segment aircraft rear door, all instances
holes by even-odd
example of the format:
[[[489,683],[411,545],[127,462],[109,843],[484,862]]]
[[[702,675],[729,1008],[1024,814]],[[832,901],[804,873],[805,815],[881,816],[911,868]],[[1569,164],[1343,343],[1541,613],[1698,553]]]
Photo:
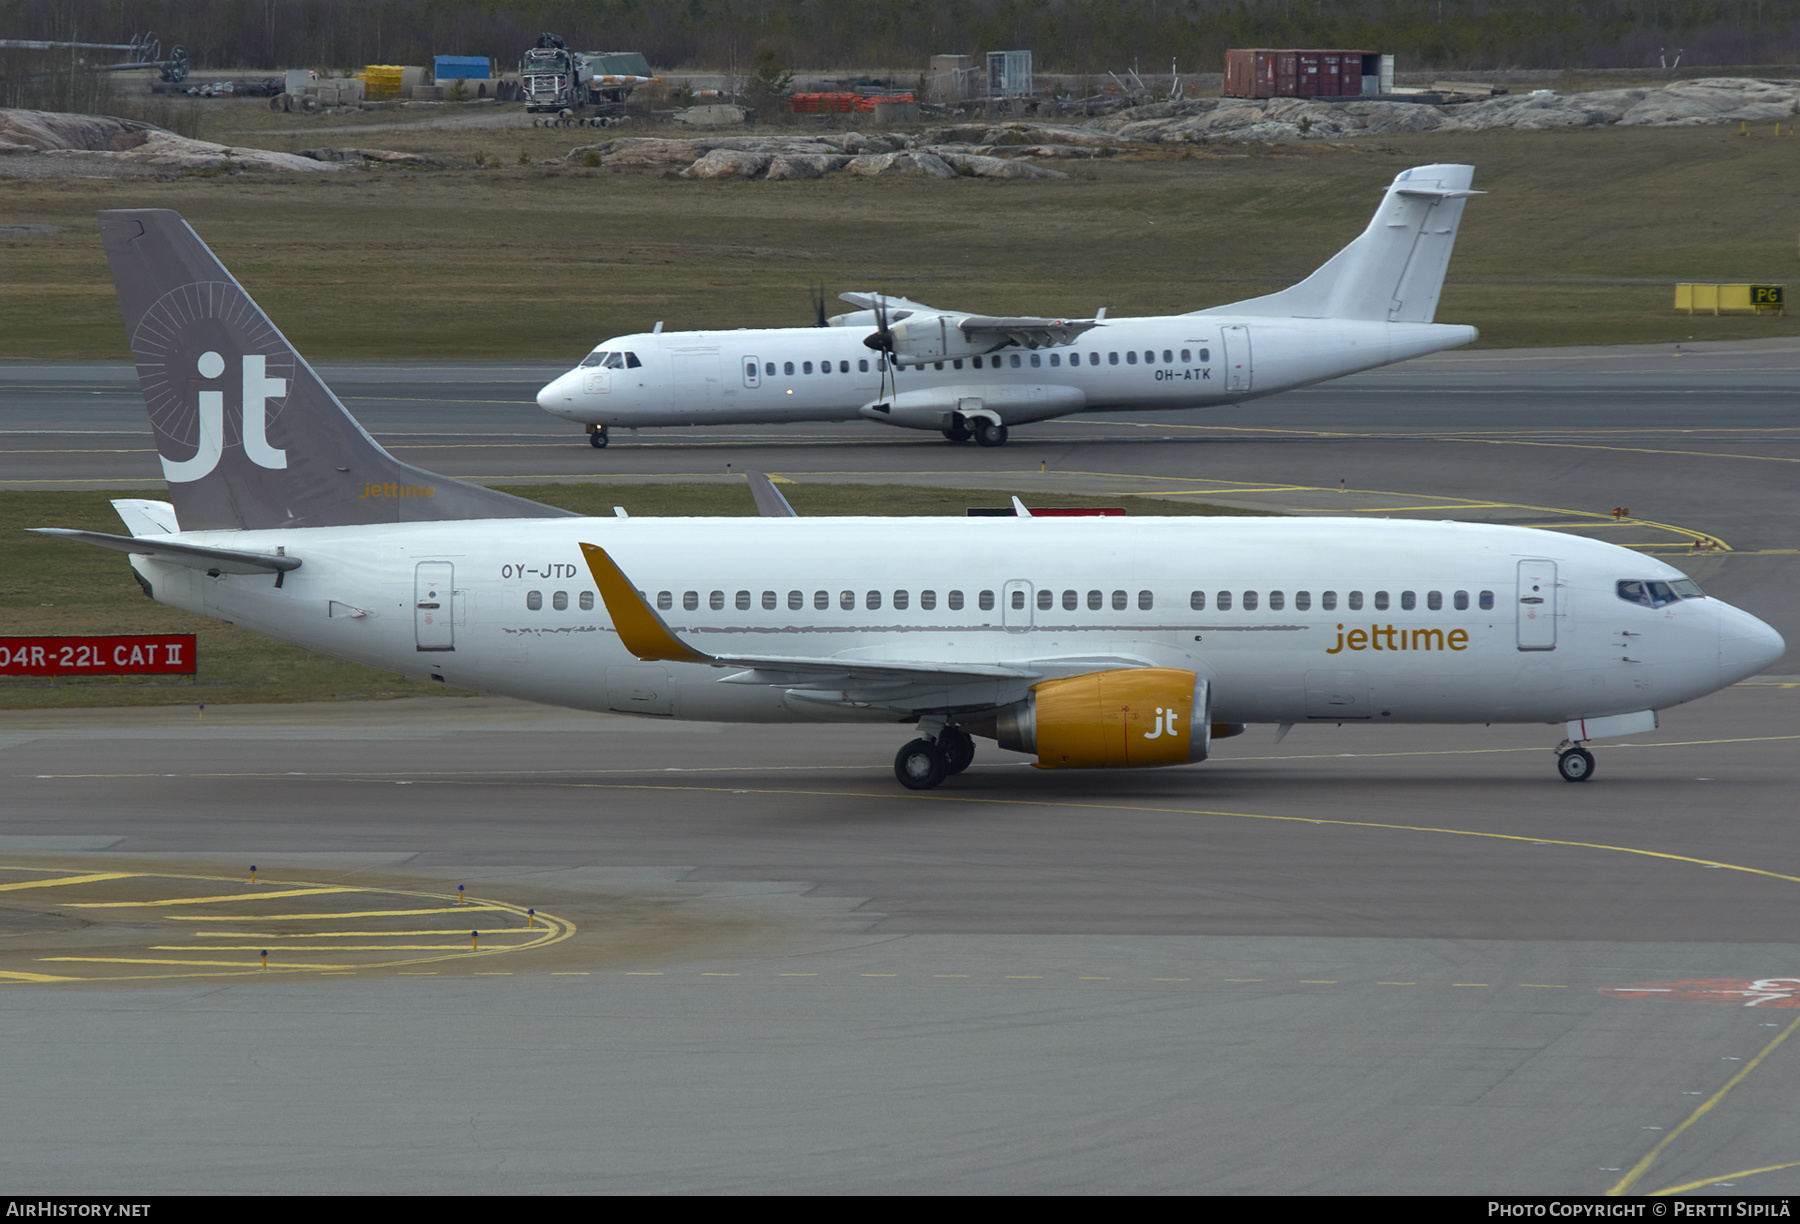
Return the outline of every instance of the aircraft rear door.
[[[416,649],[421,652],[454,650],[454,618],[453,565],[448,562],[419,562],[415,572],[415,623]]]
[[[1557,578],[1555,561],[1542,559],[1528,559],[1519,562],[1517,568],[1517,644],[1520,651],[1545,651],[1555,649],[1557,633]]]
[[[1230,392],[1249,392],[1253,387],[1253,366],[1250,334],[1247,326],[1225,326],[1221,330],[1221,347],[1227,374],[1226,390]]]

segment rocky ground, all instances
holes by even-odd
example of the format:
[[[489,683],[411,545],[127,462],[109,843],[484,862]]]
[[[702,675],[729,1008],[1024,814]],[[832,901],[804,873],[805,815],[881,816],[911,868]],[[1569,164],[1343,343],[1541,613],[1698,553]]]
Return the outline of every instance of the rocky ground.
[[[1420,131],[1526,130],[1596,126],[1683,126],[1791,119],[1800,125],[1800,80],[1719,78],[1572,94],[1540,90],[1456,103],[1209,98],[1157,103],[1127,109],[1077,125],[1041,123],[968,123],[908,133],[738,133],[677,138],[626,136],[576,148],[541,165],[662,171],[691,179],[805,180],[839,172],[866,176],[965,177],[1047,180],[1070,176],[1035,162],[1094,158],[1168,143],[1317,141]],[[188,139],[145,122],[107,117],[0,109],[0,177],[88,177],[248,171],[329,172],[371,165],[457,166],[465,163],[375,148],[335,147],[288,153]]]

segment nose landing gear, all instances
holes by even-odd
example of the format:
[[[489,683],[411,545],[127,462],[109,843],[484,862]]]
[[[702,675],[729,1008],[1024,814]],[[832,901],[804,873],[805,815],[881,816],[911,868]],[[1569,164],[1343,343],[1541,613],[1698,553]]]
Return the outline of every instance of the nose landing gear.
[[[589,427],[588,436],[591,446],[596,449],[604,449],[608,444],[608,438],[607,427],[603,425]]]
[[[1562,779],[1569,782],[1585,782],[1591,778],[1596,767],[1595,757],[1584,747],[1566,740],[1557,748],[1557,770]]]

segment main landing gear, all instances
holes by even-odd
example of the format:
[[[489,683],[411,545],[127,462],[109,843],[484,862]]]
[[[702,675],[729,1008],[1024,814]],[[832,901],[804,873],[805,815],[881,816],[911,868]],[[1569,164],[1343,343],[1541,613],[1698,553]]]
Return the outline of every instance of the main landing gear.
[[[588,435],[590,445],[596,449],[604,449],[608,444],[609,439],[606,425],[591,426]]]
[[[1596,767],[1595,758],[1586,748],[1578,744],[1566,740],[1557,748],[1557,770],[1562,779],[1569,782],[1585,782],[1591,778]]]
[[[960,773],[968,767],[973,760],[975,749],[973,738],[957,728],[946,727],[933,738],[917,738],[902,747],[895,758],[895,773],[901,784],[909,789],[926,790],[936,787],[947,777]]]
[[[941,430],[946,439],[955,443],[962,443],[972,438],[982,447],[997,447],[1005,444],[1008,436],[1008,427],[985,417],[967,418],[960,414],[954,414],[950,425]]]

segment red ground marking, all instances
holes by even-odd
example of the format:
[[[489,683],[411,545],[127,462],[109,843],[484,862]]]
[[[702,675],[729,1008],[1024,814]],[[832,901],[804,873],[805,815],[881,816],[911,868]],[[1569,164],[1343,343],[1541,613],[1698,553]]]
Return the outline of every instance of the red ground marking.
[[[1800,1009],[1800,977],[1770,977],[1758,979],[1716,979],[1660,982],[1600,988],[1600,993],[1626,998],[1661,999],[1731,1006]]]

